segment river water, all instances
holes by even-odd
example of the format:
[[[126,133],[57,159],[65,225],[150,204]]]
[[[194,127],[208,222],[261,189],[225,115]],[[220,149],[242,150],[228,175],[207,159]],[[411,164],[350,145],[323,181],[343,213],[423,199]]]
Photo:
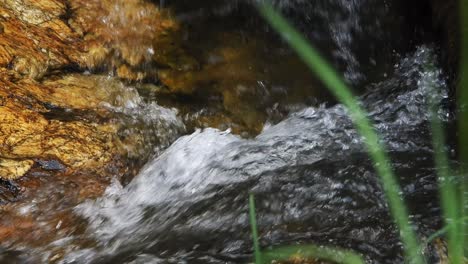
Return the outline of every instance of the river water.
[[[127,185],[114,180],[103,196],[71,207],[74,215],[81,220],[82,232],[62,235],[62,239],[32,248],[16,248],[3,254],[4,260],[13,256],[24,262],[48,262],[58,250],[61,256],[53,261],[60,263],[248,263],[252,258],[252,246],[248,215],[248,193],[255,193],[261,245],[265,247],[301,243],[338,246],[361,252],[369,263],[402,263],[402,250],[397,231],[392,222],[379,179],[345,108],[328,97],[306,92],[304,98],[279,102],[287,107],[288,111],[279,116],[267,115],[258,135],[237,135],[229,129],[187,127],[183,124],[186,119],[175,110],[159,106],[157,98],[133,99],[113,110],[131,118],[125,133],[135,133],[130,127],[149,125],[147,132],[160,133],[149,139],[152,154],[138,174]],[[423,239],[440,228],[440,210],[437,200],[436,174],[433,166],[428,106],[429,96],[435,96],[442,106],[438,115],[446,123],[453,121],[444,106],[448,100],[444,75],[437,65],[437,47],[419,36],[406,40],[407,34],[414,34],[416,29],[402,26],[408,21],[401,16],[399,6],[382,1],[363,0],[305,1],[288,1],[276,0],[276,4],[334,64],[357,92],[362,106],[366,109],[391,157],[396,174],[399,178],[417,232]],[[194,53],[212,47],[211,37],[224,30],[250,37],[257,36],[267,47],[265,54],[254,59],[281,54],[295,58],[285,45],[260,19],[249,1],[207,1],[203,5],[192,1],[166,1],[165,6],[173,9],[176,18],[188,25],[186,41]],[[275,103],[274,86],[286,87],[286,93],[307,88],[313,83],[314,89],[324,89],[305,73],[274,78],[280,63],[273,60],[259,63],[265,70],[261,82],[271,100],[261,106],[270,109]],[[431,262],[436,262],[434,245],[429,245],[426,255]],[[198,54],[202,60],[211,56],[206,50]],[[230,85],[240,81],[235,79],[222,84]],[[218,21],[227,21],[228,29]],[[288,76],[293,87],[288,90]],[[200,33],[207,37],[199,41]],[[302,73],[303,65],[295,69]],[[306,98],[320,98],[311,101]]]

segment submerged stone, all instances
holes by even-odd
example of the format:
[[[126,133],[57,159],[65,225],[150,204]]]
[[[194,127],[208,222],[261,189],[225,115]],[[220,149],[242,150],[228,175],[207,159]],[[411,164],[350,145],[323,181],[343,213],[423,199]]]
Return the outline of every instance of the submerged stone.
[[[56,160],[37,160],[38,164],[40,165],[42,169],[47,170],[54,170],[61,171],[65,169],[66,167],[58,161]]]

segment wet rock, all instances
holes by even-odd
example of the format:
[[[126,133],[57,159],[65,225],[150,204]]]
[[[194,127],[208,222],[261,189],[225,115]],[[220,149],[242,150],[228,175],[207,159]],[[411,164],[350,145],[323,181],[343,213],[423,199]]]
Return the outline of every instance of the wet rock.
[[[34,162],[33,160],[23,160],[1,159],[0,157],[0,177],[4,178],[5,179],[15,179],[20,177],[24,175],[33,166]]]
[[[62,77],[56,77],[40,82],[29,79],[15,79],[15,74],[5,70],[0,76],[0,178],[13,179],[24,175],[33,165],[32,159],[42,159],[46,160],[55,159],[63,163],[67,168],[78,169],[89,169],[98,171],[110,164],[115,155],[125,155],[127,147],[123,145],[118,136],[119,124],[112,121],[112,112],[104,106],[118,107],[123,105],[135,96],[135,92],[125,86],[120,82],[114,79],[102,76],[84,75],[66,75]],[[70,119],[56,117],[52,118],[49,114],[55,108],[60,108],[59,116],[71,111],[75,117]],[[80,118],[79,111],[89,111],[92,119],[86,117]]]
[[[145,133],[150,134],[152,140],[169,144],[168,133],[176,133],[165,130],[163,117],[156,105],[144,109],[151,112],[144,120],[139,116],[140,106],[144,104],[135,89],[125,85],[116,76],[131,81],[157,78],[156,68],[189,69],[194,61],[181,50],[173,36],[177,33],[178,25],[168,14],[160,11],[157,6],[148,1],[94,0],[71,1],[61,0],[8,0],[0,2],[0,217],[0,239],[3,245],[52,242],[58,236],[63,238],[76,231],[78,224],[67,224],[76,220],[72,210],[75,205],[87,199],[99,197],[114,177],[132,178],[144,161],[142,149],[154,151],[153,145],[148,144]],[[154,126],[148,132],[134,123]],[[10,184],[19,186],[11,191]]]
[[[63,170],[67,168],[57,160],[37,160],[38,164],[40,165],[42,169],[47,170],[63,171]]]
[[[29,0],[6,0],[5,5],[11,9],[15,16],[22,20],[35,25],[39,25],[52,20],[62,15],[66,12],[66,3],[62,1],[52,0],[33,1]]]
[[[72,1],[60,0],[8,0],[0,2],[0,178],[11,179],[21,177],[31,168],[34,159],[58,161],[68,168],[74,169],[101,170],[117,156],[124,155],[132,149],[121,142],[118,135],[119,125],[113,121],[114,115],[108,107],[122,107],[137,93],[125,88],[123,84],[115,79],[102,76],[78,74],[60,74],[64,69],[81,70],[110,73],[131,81],[142,80],[146,78],[157,78],[154,66],[170,68],[190,68],[189,64],[195,64],[194,60],[185,54],[177,43],[178,25],[167,12],[163,12],[151,2],[139,0]]]
[[[71,168],[88,168],[101,166],[109,162],[115,150],[112,137],[116,133],[115,128],[109,126],[80,122],[62,122],[54,120],[49,121],[38,113],[25,109],[21,110],[8,107],[0,107],[0,143],[2,147],[0,150],[0,157],[12,159],[23,159],[25,160],[37,157],[45,157],[50,156],[59,159]],[[22,161],[21,166],[16,169],[16,177],[6,174],[0,175],[2,178],[14,178],[24,175],[25,171],[25,164],[33,165]],[[19,165],[11,162],[9,164],[10,171]]]
[[[196,67],[196,61],[185,53],[180,46],[180,26],[167,12],[163,12],[151,2],[139,0],[126,1],[122,0],[110,0],[100,1],[95,0],[91,1],[72,1],[70,4],[75,16],[69,21],[73,29],[84,34],[85,43],[84,66],[90,68],[103,67],[114,72],[121,78],[131,80],[142,80],[146,78],[156,78],[156,72],[151,69],[155,66],[177,69],[182,68],[191,68]]]
[[[450,262],[448,254],[447,243],[447,242],[440,238],[436,239],[431,243],[431,245],[434,249],[433,252],[437,259],[436,261],[438,261],[435,263],[442,264],[449,264]]]
[[[69,74],[67,75],[50,78],[40,83],[42,91],[48,90],[48,94],[41,94],[40,100],[44,102],[48,102],[54,105],[62,108],[85,109],[91,109],[97,111],[102,111],[103,103],[107,103],[113,106],[124,106],[126,102],[130,101],[137,96],[137,94],[115,78],[98,75],[91,75]]]
[[[274,263],[283,264],[330,264],[334,263],[334,262],[319,260],[320,259],[305,258],[298,256],[294,256],[289,259],[290,260],[284,261],[278,261]]]
[[[5,263],[25,263],[26,261],[26,259],[22,257],[21,256],[21,251],[12,250],[8,250],[1,248],[0,249],[0,262]],[[4,228],[0,229],[0,236],[2,233],[3,229]]]
[[[0,67],[12,69],[23,76],[38,80],[53,70],[71,67],[101,71],[109,71],[125,79],[136,80],[155,77],[153,72],[147,66],[161,65],[165,67],[174,68],[186,67],[196,63],[177,44],[179,26],[169,15],[150,2],[138,0],[125,1],[121,0],[89,1],[45,0],[38,1],[25,0],[8,0],[0,3]]]
[[[60,17],[64,15],[66,10],[64,2],[49,0],[44,1],[11,0],[0,3],[0,22],[2,25],[2,33],[0,36],[0,67],[9,68],[14,70],[24,76],[32,78],[41,78],[49,70],[60,68],[75,62],[80,51],[76,45],[79,36],[72,31]]]
[[[255,134],[260,132],[267,117],[264,109],[274,104],[263,99],[259,101],[252,98],[266,98],[264,85],[258,85],[258,80],[265,79],[264,66],[270,62],[259,62],[259,48],[266,43],[253,41],[244,44],[244,38],[232,33],[223,33],[206,37],[220,40],[214,45],[202,43],[203,47],[213,46],[209,54],[203,54],[200,59],[206,61],[201,65],[190,55],[196,52],[181,48],[191,43],[184,39],[184,30],[168,11],[162,10],[152,2],[140,0],[90,0],[67,1],[63,0],[8,0],[0,4],[0,21],[2,34],[0,34],[0,68],[8,69],[8,77],[3,81],[13,88],[4,98],[13,96],[34,111],[45,113],[52,108],[65,110],[74,109],[92,109],[102,114],[98,106],[108,94],[103,90],[95,91],[93,86],[96,78],[67,75],[66,77],[53,77],[63,69],[86,70],[97,73],[107,73],[129,81],[161,81],[168,89],[169,93],[187,95],[197,94],[201,97],[221,96],[223,112],[229,113],[229,119],[234,121],[235,125],[230,127],[237,131],[235,126],[246,127],[240,130]],[[114,85],[102,76],[101,81]],[[286,60],[283,65],[291,65]]]

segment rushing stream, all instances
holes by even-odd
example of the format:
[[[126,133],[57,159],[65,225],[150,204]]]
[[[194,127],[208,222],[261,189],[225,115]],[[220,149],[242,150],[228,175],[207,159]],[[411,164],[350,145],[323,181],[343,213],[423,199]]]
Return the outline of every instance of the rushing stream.
[[[285,45],[258,16],[249,1],[207,1],[203,5],[191,0],[167,1],[163,5],[172,9],[177,19],[187,24],[185,43],[199,61],[208,64],[218,60],[211,52],[219,45],[241,43],[254,38],[258,41],[240,62],[254,60],[255,81],[233,78],[240,68],[226,68],[226,80],[219,81],[216,85],[239,87],[239,83],[263,90],[249,98],[260,105],[243,111],[257,111],[261,113],[242,120],[249,126],[253,120],[263,126],[257,136],[235,134],[228,129],[186,127],[187,113],[180,114],[156,94],[143,99],[144,89],[127,88],[133,95],[116,105],[106,106],[120,115],[127,128],[121,132],[127,135],[144,132],[145,144],[140,154],[142,160],[150,159],[128,184],[114,180],[102,197],[76,205],[63,205],[73,212],[81,231],[73,233],[61,233],[58,240],[32,248],[11,246],[12,251],[0,252],[0,260],[16,258],[24,262],[96,263],[248,263],[252,257],[252,246],[248,215],[248,193],[255,193],[261,245],[267,246],[307,243],[337,246],[354,250],[364,255],[369,263],[402,263],[402,250],[397,231],[391,219],[379,179],[345,108],[331,101],[319,84]],[[294,1],[276,0],[275,4],[316,44],[360,94],[361,105],[366,109],[390,155],[418,234],[425,238],[441,227],[429,123],[428,96],[435,96],[442,106],[448,101],[444,76],[438,65],[435,44],[419,43],[420,35],[409,41],[406,36],[415,32],[408,28],[402,29],[405,21],[399,13],[399,5],[376,0]],[[433,263],[437,258],[432,243],[425,254]],[[451,117],[443,107],[438,114],[443,121],[449,123]],[[207,67],[202,73],[204,77],[220,74]],[[49,199],[46,192],[35,197],[35,202]],[[277,116],[270,112],[281,107],[288,110]],[[31,205],[17,209],[25,214],[33,210]]]
[[[168,262],[205,263],[246,262],[251,251],[250,235],[247,214],[247,197],[249,192],[255,192],[258,200],[259,226],[264,246],[302,241],[339,245],[365,253],[371,260],[393,263],[400,257],[400,246],[396,232],[391,222],[379,182],[364,150],[360,139],[341,105],[331,107],[310,107],[293,114],[279,124],[267,127],[255,139],[242,139],[225,131],[206,129],[180,138],[160,156],[149,162],[131,183],[123,187],[117,182],[108,188],[104,197],[79,205],[75,211],[89,220],[89,234],[99,241],[99,247],[71,253],[66,259],[84,263],[93,260],[98,262],[124,260],[133,263],[163,263]],[[362,97],[363,106],[368,109],[394,160],[394,167],[401,180],[406,197],[413,209],[412,219],[418,224],[421,235],[430,235],[438,220],[438,207],[434,202],[436,190],[434,174],[431,164],[431,150],[428,129],[427,99],[430,84],[437,84],[440,100],[445,97],[443,81],[439,79],[439,71],[427,72],[422,69],[434,60],[432,48],[420,47],[415,53],[403,59],[396,69],[393,77],[376,85],[375,89]]]

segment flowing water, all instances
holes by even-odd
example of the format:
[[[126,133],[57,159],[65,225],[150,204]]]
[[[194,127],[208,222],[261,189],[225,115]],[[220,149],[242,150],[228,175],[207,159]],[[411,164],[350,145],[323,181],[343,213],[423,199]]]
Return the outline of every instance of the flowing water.
[[[252,139],[243,139],[226,131],[211,129],[200,130],[180,138],[160,156],[149,162],[132,182],[124,187],[115,181],[102,198],[79,205],[75,211],[89,220],[88,233],[99,241],[100,247],[73,252],[67,257],[67,261],[87,262],[91,260],[110,263],[123,259],[130,263],[161,263],[170,262],[205,263],[246,262],[251,252],[250,234],[247,211],[247,196],[250,191],[257,195],[260,234],[264,245],[278,245],[301,241],[338,245],[364,252],[371,260],[392,263],[401,257],[397,234],[388,214],[388,209],[378,179],[364,150],[360,139],[341,105],[331,107],[310,107],[297,112],[278,124],[265,128],[261,134]],[[434,173],[431,162],[430,136],[428,132],[427,96],[430,83],[435,83],[439,89],[444,89],[443,81],[438,79],[440,72],[425,72],[423,67],[434,62],[433,50],[421,46],[415,53],[403,59],[392,78],[377,84],[378,89],[368,93],[361,98],[391,154],[408,202],[413,210],[412,218],[420,228],[419,232],[426,236],[432,233],[438,220],[438,208],[435,202],[436,189]],[[438,95],[442,100],[446,93],[442,90]]]
[[[255,87],[265,90],[250,100],[260,102],[261,107],[245,109],[264,113],[266,117],[253,116],[261,119],[262,129],[257,136],[238,135],[227,129],[186,127],[183,122],[189,120],[175,110],[159,106],[155,95],[142,99],[138,93],[124,103],[109,107],[124,116],[123,121],[129,126],[123,133],[129,134],[145,132],[147,146],[140,156],[152,155],[137,175],[127,185],[114,180],[101,197],[68,207],[78,219],[79,232],[60,234],[60,239],[32,247],[10,245],[2,258],[28,262],[90,263],[248,263],[253,255],[248,215],[248,193],[255,193],[261,244],[267,246],[307,243],[338,246],[362,253],[370,263],[402,263],[402,250],[397,231],[392,222],[379,179],[345,108],[329,99],[299,61],[256,14],[249,1],[207,1],[203,5],[192,1],[167,1],[163,4],[172,9],[177,19],[187,24],[186,44],[200,61],[212,62],[218,59],[209,51],[230,42],[245,43],[242,39],[255,39],[253,62],[263,72],[254,76]],[[348,82],[361,94],[359,98],[387,148],[398,176],[418,234],[425,238],[441,227],[427,104],[430,96],[435,96],[443,107],[448,101],[444,76],[437,66],[436,46],[421,42],[421,36],[405,41],[405,34],[413,34],[416,29],[404,28],[399,5],[373,0],[287,1],[276,0],[275,4],[304,32],[343,73]],[[229,71],[218,85],[232,86],[245,85],[245,78],[237,79]],[[438,115],[446,123],[452,122],[449,113],[442,107]],[[33,204],[18,208],[24,214],[34,212]],[[280,104],[288,110],[279,115],[270,114]],[[435,261],[433,244],[428,246],[427,255],[431,261]],[[282,62],[293,66],[291,73],[281,66]],[[34,199],[37,203],[46,199],[48,193]],[[259,95],[269,97],[263,102]],[[282,60],[268,59],[269,55]],[[285,93],[289,99],[281,101]],[[214,73],[208,70],[203,75]]]

